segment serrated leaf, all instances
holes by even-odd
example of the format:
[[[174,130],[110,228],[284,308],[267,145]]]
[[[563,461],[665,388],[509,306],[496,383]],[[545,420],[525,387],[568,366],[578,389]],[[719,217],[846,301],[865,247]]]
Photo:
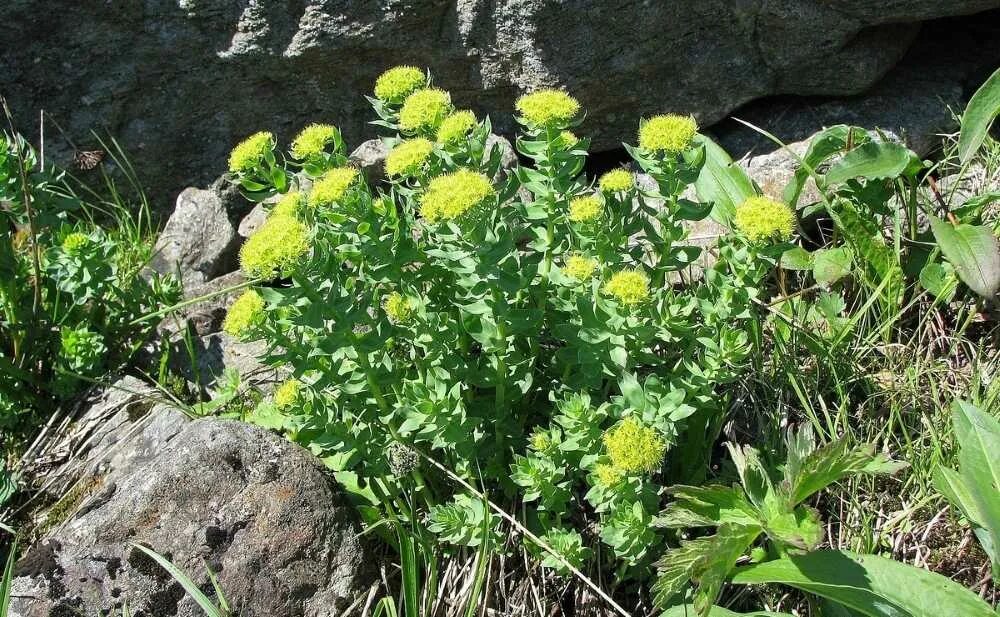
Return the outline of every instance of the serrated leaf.
[[[903,146],[892,142],[872,141],[853,149],[832,165],[823,178],[827,185],[842,183],[853,178],[878,179],[895,178],[906,172],[916,158],[918,160],[914,152]]]
[[[707,616],[718,597],[723,584],[735,565],[737,560],[745,553],[762,531],[760,527],[725,524],[720,526],[715,536],[712,547],[707,556],[698,562],[695,566],[692,579],[699,583],[694,595],[694,605],[699,614],[703,617]]]
[[[695,565],[707,556],[714,547],[714,541],[712,536],[682,542],[680,547],[667,550],[656,564],[657,572],[657,579],[653,586],[654,602],[657,606],[662,608],[668,606],[678,594],[684,590],[691,578]]]
[[[989,227],[964,224],[954,225],[930,215],[931,229],[943,254],[954,267],[960,279],[977,294],[985,298],[991,298],[1000,288],[1000,245]]]
[[[766,611],[759,611],[748,613],[741,613],[735,612],[720,606],[712,606],[708,617],[795,617],[791,614]],[[694,617],[695,613],[694,607],[689,604],[680,604],[660,613],[660,617]]]
[[[906,466],[906,463],[891,461],[880,455],[875,455],[873,446],[869,444],[853,447],[849,443],[847,437],[843,437],[809,454],[802,462],[800,468],[788,487],[788,506],[793,507],[824,488],[850,475],[863,474],[891,474]]]
[[[941,617],[945,616],[980,617],[997,617],[992,608],[971,591],[941,575],[888,559],[872,555],[858,555],[844,551],[822,550],[738,568],[731,581],[739,585],[779,583],[828,598],[870,617]]]
[[[976,153],[988,134],[990,126],[1000,111],[1000,68],[976,91],[971,98],[962,117],[961,128],[958,145],[958,154],[961,161],[966,162]]]
[[[754,508],[739,491],[731,487],[718,485],[698,486],[673,486],[666,490],[675,500],[666,506],[654,524],[667,528],[679,528],[713,526],[728,523],[747,525],[757,524],[757,516]]]

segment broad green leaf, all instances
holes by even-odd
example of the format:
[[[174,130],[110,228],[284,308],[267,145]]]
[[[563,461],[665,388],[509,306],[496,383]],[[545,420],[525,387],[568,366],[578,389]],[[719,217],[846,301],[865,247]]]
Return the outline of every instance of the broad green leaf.
[[[753,182],[742,168],[732,161],[731,157],[724,150],[708,137],[698,135],[695,142],[705,146],[706,160],[694,185],[700,200],[714,203],[710,216],[718,222],[730,228],[735,208],[748,198],[757,195]]]
[[[958,146],[958,152],[961,162],[966,162],[975,154],[987,136],[990,126],[995,118],[1000,112],[1000,68],[975,92],[971,99],[962,117],[961,128]]]
[[[794,617],[791,614],[766,611],[759,611],[748,613],[741,613],[735,612],[720,606],[713,605],[709,613],[709,617]],[[696,613],[694,607],[689,604],[683,604],[672,607],[664,612],[660,613],[660,617],[696,617]]]
[[[804,249],[796,246],[785,251],[781,256],[779,264],[783,269],[790,270],[810,270],[813,266],[813,255]]]
[[[958,281],[953,266],[949,263],[929,262],[924,265],[919,274],[919,281],[921,286],[936,299],[945,302],[949,301],[954,295]]]
[[[723,584],[738,560],[750,547],[762,531],[760,527],[725,524],[719,527],[714,539],[713,547],[705,558],[696,564],[692,578],[699,584],[694,595],[694,604],[696,609],[703,617],[707,615],[717,600]]]
[[[687,486],[675,486],[667,489],[667,493],[673,497],[674,501],[667,505],[654,524],[667,528],[680,528],[714,526],[726,523],[735,523],[743,525],[757,524],[756,512],[751,504],[746,501],[741,491],[731,487],[710,485],[701,487]]]
[[[849,141],[853,144],[861,144],[868,140],[867,132],[860,128],[846,125],[837,125],[825,129],[813,137],[802,160],[804,164],[797,169],[792,179],[784,190],[784,199],[791,207],[796,208],[803,188],[809,177],[809,173],[805,166],[815,170],[825,161],[845,149]]]
[[[898,177],[904,173],[917,157],[913,152],[901,145],[892,142],[872,141],[853,149],[832,165],[825,175],[824,180],[827,185],[838,184],[854,178],[879,179]]]
[[[936,489],[974,525],[982,527],[984,516],[971,490],[966,484],[962,475],[956,471],[945,467],[937,467],[934,471],[933,482]]]
[[[759,509],[764,508],[767,501],[774,493],[772,482],[768,471],[760,459],[759,453],[753,448],[748,446],[744,447],[726,442],[726,446],[735,465],[745,492],[750,501]]]
[[[953,420],[956,438],[961,446],[958,457],[960,474],[968,491],[977,507],[979,519],[975,522],[989,535],[991,547],[1000,547],[1000,457],[1000,422],[973,405],[963,401],[956,401],[953,405]],[[998,565],[994,559],[995,572]]]
[[[991,298],[1000,288],[1000,245],[993,233],[988,227],[965,224],[954,225],[930,215],[930,220],[932,231],[943,254],[954,267],[962,281],[976,293],[985,298]]]
[[[847,247],[836,247],[838,248],[822,249],[813,252],[813,275],[817,283],[827,286],[850,274],[853,261],[853,252]]]
[[[992,608],[971,591],[941,575],[888,559],[872,555],[858,555],[844,551],[822,550],[739,568],[732,578],[734,585],[780,583],[828,598],[870,617],[997,617]]]
[[[654,602],[658,607],[667,607],[679,593],[685,589],[692,576],[696,564],[707,556],[715,547],[714,536],[709,536],[687,541],[683,541],[680,547],[667,550],[656,564],[657,572],[657,579],[653,586]]]

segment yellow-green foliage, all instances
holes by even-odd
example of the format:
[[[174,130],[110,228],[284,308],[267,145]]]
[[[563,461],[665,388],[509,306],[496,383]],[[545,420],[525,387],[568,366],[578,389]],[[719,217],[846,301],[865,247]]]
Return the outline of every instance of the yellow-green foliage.
[[[253,171],[259,166],[267,154],[275,148],[275,139],[273,133],[262,131],[254,134],[239,143],[231,152],[229,160],[229,170],[234,173]]]
[[[376,81],[374,91],[376,98],[389,103],[400,103],[410,94],[426,84],[425,74],[418,68],[410,66],[398,66],[384,72]]]
[[[309,251],[309,230],[304,224],[292,217],[286,216],[271,216],[244,244],[240,252],[241,269],[250,277],[269,280],[281,275],[289,274],[298,262]]]
[[[469,213],[488,198],[494,195],[494,189],[489,179],[484,174],[465,169],[460,169],[452,173],[436,177],[429,184],[421,202],[421,215],[429,222],[450,221],[457,220]]]

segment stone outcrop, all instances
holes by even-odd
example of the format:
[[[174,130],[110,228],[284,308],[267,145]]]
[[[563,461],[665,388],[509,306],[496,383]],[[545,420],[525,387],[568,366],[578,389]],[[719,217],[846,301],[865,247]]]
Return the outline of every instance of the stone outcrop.
[[[145,432],[129,441],[150,442],[150,430],[162,437],[148,453],[92,472],[96,473],[80,480],[88,486],[68,520],[58,525],[21,557],[15,569],[10,617],[119,614],[125,601],[135,617],[194,617],[204,613],[165,570],[133,546],[140,543],[167,557],[205,591],[213,594],[205,566],[214,572],[233,612],[244,617],[324,617],[344,611],[366,581],[366,561],[354,510],[332,484],[318,460],[299,447],[260,428],[234,421],[210,419],[168,424],[170,429],[157,428],[156,416]],[[126,442],[123,452],[136,450]]]
[[[512,129],[511,106],[518,93],[545,86],[564,87],[579,97],[589,113],[583,130],[594,138],[594,150],[608,149],[633,136],[639,116],[671,110],[695,115],[707,126],[749,101],[774,94],[851,95],[870,87],[903,56],[924,20],[1000,8],[1000,0],[776,0],[676,2],[631,2],[528,0],[479,1],[416,0],[404,3],[347,2],[342,0],[193,0],[92,3],[52,0],[41,11],[34,0],[11,0],[0,5],[2,60],[0,88],[17,112],[23,133],[37,135],[38,110],[42,108],[83,147],[91,129],[109,132],[125,144],[150,193],[158,196],[160,212],[181,186],[206,183],[223,171],[228,151],[241,136],[265,127],[275,131],[284,142],[311,120],[340,124],[350,144],[357,144],[374,132],[363,125],[371,116],[363,97],[383,69],[403,62],[430,67],[436,82],[452,91],[457,104],[491,116],[500,134]],[[47,130],[47,155],[68,160],[71,149],[55,130]]]

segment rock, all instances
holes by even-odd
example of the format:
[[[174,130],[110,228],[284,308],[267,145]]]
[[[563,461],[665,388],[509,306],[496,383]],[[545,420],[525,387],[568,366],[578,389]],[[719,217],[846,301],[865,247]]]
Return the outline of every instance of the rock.
[[[165,339],[172,340],[188,326],[194,334],[200,337],[219,332],[229,305],[243,292],[243,288],[230,290],[247,282],[241,270],[237,270],[185,290],[184,300],[204,299],[196,303],[188,305],[178,311],[177,315],[168,315],[159,325],[158,330]]]
[[[770,153],[740,160],[739,163],[760,188],[764,195],[783,201],[783,195],[785,188],[792,179],[799,166],[799,162],[796,156],[800,157],[806,154],[811,137],[803,141],[794,143],[788,145],[788,150],[781,149]],[[821,201],[821,196],[815,182],[809,177],[799,198],[799,204],[806,204]]]
[[[241,221],[238,228],[238,233],[241,238],[245,239],[250,237],[254,233],[263,225],[267,218],[268,212],[263,203],[258,203],[253,208]]]
[[[371,139],[364,142],[353,151],[349,157],[350,162],[361,170],[368,184],[373,187],[384,180],[385,176],[384,165],[389,149],[381,139]]]
[[[509,140],[504,137],[491,133],[487,138],[485,144],[485,150],[488,154],[494,147],[498,147],[501,153],[500,166],[501,170],[510,170],[515,168],[519,162],[517,154],[513,146]]]
[[[239,244],[237,235],[218,191],[210,189],[187,188],[178,196],[175,210],[168,220],[154,248],[154,255],[149,265],[152,269],[163,274],[178,273],[185,286],[199,285],[217,276],[235,269],[237,252]]]
[[[193,340],[193,349],[194,361],[192,362],[183,343],[176,343],[172,355],[172,367],[199,390],[204,391],[210,398],[218,394],[226,386],[228,373],[234,373],[239,376],[241,389],[254,388],[268,392],[284,377],[278,370],[264,365],[259,359],[267,349],[267,343],[263,341],[243,342],[223,332],[219,332]]]
[[[170,575],[131,544],[143,544],[164,555],[211,595],[206,566],[214,572],[229,604],[240,617],[324,617],[342,612],[360,591],[369,571],[354,510],[330,481],[317,459],[301,448],[261,428],[229,420],[206,419],[189,423],[143,463],[124,466],[99,479],[90,497],[61,528],[46,535],[22,556],[14,571],[11,617],[37,617],[68,614],[118,614],[126,600],[132,615],[193,617],[204,614]]]
[[[581,130],[594,138],[594,151],[612,148],[634,135],[639,117],[669,111],[695,114],[706,127],[751,100],[774,94],[853,96],[870,87],[902,58],[924,20],[1000,8],[1000,0],[892,0],[877,3],[859,0],[776,0],[745,2],[706,0],[696,3],[583,0],[570,5],[552,0],[501,0],[494,2],[420,0],[383,6],[365,2],[223,2],[219,0],[84,4],[69,0],[51,0],[42,16],[33,0],[10,0],[0,5],[0,22],[19,25],[3,32],[4,70],[0,72],[0,87],[18,114],[17,124],[25,134],[38,135],[36,109],[45,108],[78,144],[86,144],[90,129],[99,127],[128,145],[133,165],[140,170],[155,170],[146,187],[154,196],[191,182],[205,183],[225,168],[227,153],[238,140],[261,128],[275,131],[283,145],[308,122],[334,122],[352,144],[372,135],[364,124],[373,117],[364,102],[380,72],[400,62],[429,67],[438,84],[452,91],[457,105],[491,117],[499,134],[513,132],[512,103],[520,92],[554,85],[578,95],[589,114]],[[70,161],[72,148],[52,138],[45,154]]]

